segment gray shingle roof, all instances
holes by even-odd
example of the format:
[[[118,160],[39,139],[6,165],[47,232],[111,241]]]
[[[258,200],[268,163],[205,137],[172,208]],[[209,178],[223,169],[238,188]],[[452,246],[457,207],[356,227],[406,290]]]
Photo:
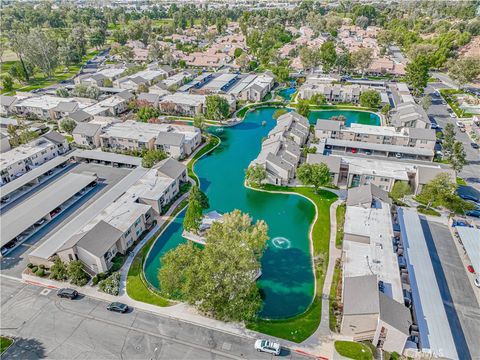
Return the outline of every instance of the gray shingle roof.
[[[349,277],[345,277],[344,284],[344,293],[343,297],[344,309],[344,315],[377,314],[380,310],[377,277],[376,275],[364,275],[366,276]]]
[[[155,168],[159,171],[158,172],[173,179],[177,178],[186,170],[186,166],[178,161],[174,159],[170,158],[166,158],[168,159],[163,160],[156,165],[155,164]]]
[[[307,154],[307,163],[312,164],[318,164],[322,163],[326,164],[332,173],[340,173],[341,159],[340,157],[332,156],[326,156],[322,154],[319,154],[315,153],[313,154]]]
[[[76,245],[96,256],[100,257],[104,255],[115,243],[123,234],[121,231],[102,220],[101,220],[90,230],[83,236],[79,240]]]
[[[140,93],[137,98],[137,100],[142,101],[146,101],[150,103],[154,103],[159,100],[160,96],[158,94],[150,93]]]
[[[128,100],[135,96],[128,91],[123,91],[121,92],[116,94],[116,96],[117,96],[123,99]]]
[[[415,139],[425,140],[434,141],[436,140],[436,133],[434,129],[414,128],[409,128],[409,134],[410,138]]]
[[[87,136],[93,136],[101,129],[101,125],[97,124],[87,123],[78,123],[73,132],[73,134],[77,134]]]
[[[63,144],[65,141],[65,137],[63,136],[59,133],[55,131],[51,131],[51,132],[44,134],[43,137],[57,144]]]
[[[86,112],[82,110],[78,110],[68,115],[68,117],[72,119],[76,122],[83,122],[92,118],[92,116]]]
[[[411,317],[410,310],[402,304],[394,300],[383,293],[380,292],[379,295],[380,319],[400,331],[405,335],[409,335],[410,325],[412,325],[412,321]]]
[[[343,122],[334,120],[330,120],[318,119],[314,129],[318,130],[338,131],[340,130],[340,129],[344,124]]]
[[[365,203],[371,203],[374,199],[378,199],[384,202],[391,204],[391,200],[389,197],[387,192],[381,189],[377,186],[373,184],[370,184],[361,186],[348,189],[347,204],[349,206],[354,206]]]
[[[64,112],[71,112],[76,111],[74,110],[78,108],[78,104],[76,102],[70,101],[63,101],[59,103],[58,104],[54,109],[55,111]]]
[[[169,132],[160,132],[157,137],[155,143],[155,144],[160,145],[166,145],[179,146],[183,143],[185,136],[184,134]]]
[[[418,166],[417,171],[418,184],[426,184],[435,178],[435,177],[441,173],[446,173],[450,176],[452,181],[455,182],[456,178],[455,171],[451,170],[452,169],[437,168]]]
[[[5,106],[10,106],[16,101],[16,97],[12,96],[8,96],[2,95],[0,97],[0,105]]]

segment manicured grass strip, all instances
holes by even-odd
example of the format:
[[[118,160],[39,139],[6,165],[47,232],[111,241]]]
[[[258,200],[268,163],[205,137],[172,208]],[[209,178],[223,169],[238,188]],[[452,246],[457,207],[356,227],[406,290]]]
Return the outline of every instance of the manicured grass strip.
[[[282,191],[294,193],[305,196],[316,204],[318,211],[317,219],[312,229],[313,247],[313,255],[315,259],[316,295],[310,307],[303,313],[291,318],[279,320],[259,319],[251,323],[247,324],[247,328],[270,335],[299,343],[305,340],[315,332],[319,325],[321,318],[321,295],[323,287],[325,274],[328,264],[328,257],[330,234],[330,206],[338,198],[335,194],[328,191],[322,190],[317,194],[312,187],[289,187],[269,185],[263,185],[262,189],[270,191]]]
[[[342,245],[344,233],[345,214],[346,212],[346,205],[347,204],[343,203],[337,207],[336,212],[337,233],[336,234],[336,247],[341,249]]]
[[[417,208],[418,212],[424,214],[424,215],[437,216],[441,216],[441,214],[435,210],[431,208],[427,209],[424,205],[419,205]]]
[[[1,336],[0,337],[0,354],[1,354],[5,351],[12,345],[13,341],[12,339],[7,337]]]
[[[360,343],[347,341],[335,341],[335,350],[342,356],[346,357],[350,359],[359,360],[369,360],[373,359],[373,355],[369,347]]]
[[[466,181],[462,178],[461,177],[457,177],[456,180],[456,184],[459,185],[467,185]]]
[[[457,102],[457,99],[452,95],[459,94],[463,94],[464,92],[465,91],[454,89],[440,89],[440,92],[442,96],[448,104],[452,109],[457,117],[460,118],[470,118],[474,116],[474,114],[469,113],[462,109],[460,107]]]
[[[127,278],[126,289],[128,296],[135,300],[154,305],[163,307],[171,305],[169,301],[161,296],[158,291],[149,286],[147,281],[144,276],[143,268],[144,262],[149,251],[162,231],[169,225],[171,221],[187,204],[187,200],[183,200],[177,207],[170,217],[169,221],[165,222],[158,231],[157,231],[137,254],[132,262],[128,272]]]
[[[278,106],[282,106],[285,104],[281,101],[265,101],[267,102],[263,102],[247,105],[238,111],[236,115],[239,118],[243,118],[248,111],[264,107]]]
[[[329,322],[330,330],[334,332],[338,332],[338,328],[339,324],[337,323],[337,319],[335,315],[336,306],[338,305],[336,301],[338,289],[340,284],[341,276],[341,263],[338,259],[335,265],[332,283],[329,296],[330,300],[329,305]]]
[[[194,173],[193,168],[197,160],[203,156],[204,155],[211,151],[220,143],[220,139],[216,136],[214,135],[210,135],[208,141],[207,145],[204,146],[201,150],[197,152],[190,162],[187,164],[187,168],[188,176],[194,180],[198,187],[199,185],[200,187],[200,183],[198,178],[196,174]]]

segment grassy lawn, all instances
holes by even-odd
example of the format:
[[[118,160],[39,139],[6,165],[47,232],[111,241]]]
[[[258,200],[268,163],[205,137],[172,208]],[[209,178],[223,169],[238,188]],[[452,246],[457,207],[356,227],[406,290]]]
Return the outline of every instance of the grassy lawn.
[[[330,330],[334,332],[339,332],[339,324],[337,323],[337,319],[335,315],[335,310],[336,300],[337,294],[341,279],[341,272],[342,268],[341,263],[338,259],[335,265],[333,278],[329,296],[330,300],[329,315],[329,322]]]
[[[351,359],[360,360],[369,360],[373,359],[373,355],[370,348],[363,344],[355,342],[345,341],[335,341],[335,349],[340,355]]]
[[[52,78],[47,78],[45,74],[41,73],[36,73],[26,85],[17,81],[14,81],[13,91],[10,93],[17,91],[22,91],[26,92],[46,87],[71,78],[77,74],[80,71],[81,65],[76,65],[68,67],[68,72],[63,67],[59,67],[55,73]],[[1,74],[8,72],[9,68],[17,61],[11,61],[2,63],[1,68]],[[84,63],[92,58],[100,52],[95,50],[90,52],[82,58],[82,63]],[[3,89],[1,93],[7,93]]]
[[[237,117],[242,118],[243,118],[248,111],[251,110],[264,107],[275,106],[283,106],[283,102],[281,101],[267,101],[265,102],[257,103],[248,105],[243,108],[237,113]]]
[[[1,336],[0,337],[0,354],[1,354],[10,347],[13,342],[13,340],[7,337]]]
[[[467,185],[466,181],[462,178],[461,177],[457,177],[456,180],[456,184],[459,185]]]
[[[304,196],[314,202],[317,207],[319,214],[312,231],[313,239],[314,256],[317,260],[315,262],[316,289],[317,293],[310,307],[303,313],[291,318],[280,320],[257,319],[259,320],[247,324],[247,328],[270,335],[285,339],[299,343],[311,336],[319,326],[321,314],[321,293],[323,288],[324,278],[328,264],[328,257],[330,233],[330,205],[337,199],[336,195],[328,191],[321,190],[317,195],[313,188],[305,187],[285,187],[270,185],[264,185],[262,189],[270,191],[286,191]]]
[[[187,168],[188,176],[193,179],[198,186],[200,185],[199,180],[196,174],[194,173],[193,168],[197,160],[203,156],[204,155],[211,151],[219,144],[220,140],[217,136],[213,135],[210,135],[208,142],[201,150],[197,152],[190,162],[187,164]]]
[[[422,205],[419,205],[417,208],[418,212],[423,214],[426,215],[437,216],[441,216],[441,214],[435,210],[431,208],[427,209],[426,206]]]
[[[187,204],[187,200],[183,200],[170,217],[169,221],[165,222],[137,254],[134,259],[129,269],[127,277],[126,289],[128,296],[135,300],[154,305],[163,307],[171,305],[169,301],[163,297],[154,289],[149,286],[144,276],[143,269],[144,262],[149,251],[162,231],[167,227],[170,222]]]
[[[440,92],[442,96],[455,113],[457,117],[462,118],[471,118],[475,115],[468,113],[461,109],[458,104],[454,95],[457,94],[461,94],[465,92],[461,90],[451,89],[440,89]]]
[[[354,105],[344,105],[338,104],[340,105],[309,105],[310,109],[313,110],[361,110],[375,112],[375,114],[378,110],[379,109],[363,107]]]
[[[337,207],[336,212],[337,231],[336,238],[336,247],[341,249],[343,240],[344,232],[344,226],[346,209],[346,205],[347,204],[343,203]]]

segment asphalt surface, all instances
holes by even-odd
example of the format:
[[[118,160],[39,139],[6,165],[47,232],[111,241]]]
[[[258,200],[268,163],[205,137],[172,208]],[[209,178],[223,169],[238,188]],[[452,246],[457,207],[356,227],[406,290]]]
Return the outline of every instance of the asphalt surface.
[[[480,190],[480,150],[471,148],[471,141],[468,135],[459,131],[458,127],[455,124],[458,119],[450,117],[447,105],[443,105],[440,97],[434,93],[435,89],[445,88],[447,86],[437,83],[428,85],[424,93],[431,96],[433,101],[431,106],[427,112],[430,117],[434,119],[437,124],[443,129],[447,123],[451,123],[455,126],[456,134],[456,139],[462,142],[467,155],[467,162],[459,176],[466,180],[468,184],[474,187],[478,190]]]
[[[117,168],[89,163],[81,163],[76,166],[71,168],[66,174],[69,172],[79,173],[85,171],[95,172],[103,181],[69,208],[56,216],[47,224],[40,229],[22,244],[0,259],[0,270],[2,274],[14,277],[21,278],[21,274],[28,263],[28,254],[59,229],[78,213],[87,207],[100,196],[127,175],[132,170],[121,168]],[[28,194],[24,201],[29,201],[27,200],[44,186],[42,186]],[[61,178],[55,178],[55,181],[61,181]]]
[[[125,314],[112,313],[106,310],[107,302],[81,296],[75,300],[59,299],[54,290],[28,285],[1,277],[1,330],[3,335],[15,337],[15,343],[3,354],[2,359],[39,359],[43,358],[56,359],[166,359],[171,360],[182,359],[272,359],[273,355],[257,352],[254,348],[254,339],[234,335],[134,309]],[[291,359],[306,359],[306,357],[288,349],[283,349],[280,358]]]
[[[463,264],[450,232],[447,226],[443,224],[422,220],[422,224],[426,238],[427,244],[445,309],[459,357],[461,359],[480,359],[480,347],[478,346],[480,337],[480,308]]]

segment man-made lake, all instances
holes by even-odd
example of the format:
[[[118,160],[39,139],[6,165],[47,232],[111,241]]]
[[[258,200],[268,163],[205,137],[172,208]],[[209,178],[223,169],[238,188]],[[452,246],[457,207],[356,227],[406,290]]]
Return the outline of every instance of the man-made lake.
[[[269,227],[269,239],[267,248],[262,259],[262,276],[258,281],[265,300],[261,316],[267,318],[287,318],[305,312],[312,300],[314,292],[314,280],[310,250],[309,229],[315,215],[314,206],[308,200],[295,195],[264,193],[248,189],[244,186],[244,173],[249,164],[259,153],[262,140],[275,125],[275,120],[271,119],[276,108],[262,108],[248,113],[242,123],[234,127],[225,129],[220,135],[222,142],[213,152],[199,160],[195,166],[195,171],[200,179],[202,189],[209,197],[211,209],[224,213],[237,209],[249,214],[254,220],[261,219],[265,220]],[[168,227],[155,243],[145,264],[145,276],[152,285],[159,287],[158,273],[161,257],[169,250],[187,241],[182,237],[184,211]],[[353,111],[341,111],[327,114],[327,118],[343,114],[351,122],[366,121],[363,117],[371,114],[361,115]],[[311,115],[310,122],[316,122],[316,117]]]

